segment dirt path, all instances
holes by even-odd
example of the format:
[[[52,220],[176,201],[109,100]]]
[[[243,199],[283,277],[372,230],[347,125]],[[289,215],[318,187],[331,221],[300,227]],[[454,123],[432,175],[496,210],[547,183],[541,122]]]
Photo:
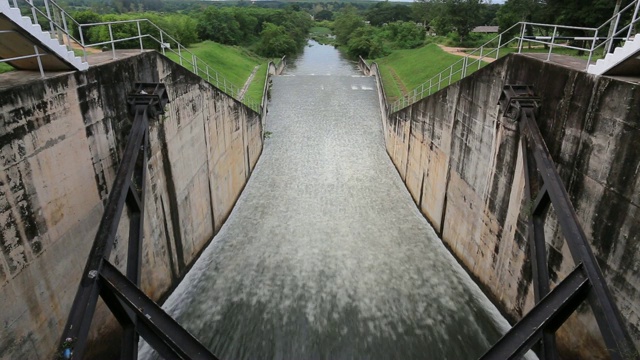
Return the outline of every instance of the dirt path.
[[[244,96],[248,89],[256,73],[260,66],[258,65],[256,66],[255,66],[246,82],[245,83],[243,87],[240,91],[238,95],[238,100],[243,100]]]
[[[391,74],[392,75],[397,86],[401,92],[403,96],[406,95],[409,91],[398,75],[393,68],[388,66],[387,68],[388,68]]]
[[[468,55],[470,54],[463,52],[466,50],[475,50],[473,49],[463,48],[453,47],[449,47],[439,44],[438,45],[439,47],[446,52],[450,53],[451,54],[464,57],[465,56],[469,56],[474,59],[480,59],[480,55]],[[494,53],[493,57],[483,57],[482,60],[483,61],[490,63],[494,61],[495,61],[495,55]]]

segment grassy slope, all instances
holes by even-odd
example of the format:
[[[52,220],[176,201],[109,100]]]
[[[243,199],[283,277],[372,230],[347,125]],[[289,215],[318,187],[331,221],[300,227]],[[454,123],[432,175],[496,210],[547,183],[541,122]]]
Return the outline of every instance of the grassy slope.
[[[220,44],[210,41],[206,41],[193,45],[188,49],[199,58],[199,61],[203,61],[216,71],[235,87],[241,88],[249,77],[255,66],[265,64],[267,60],[257,56],[240,47],[230,46]],[[169,58],[179,63],[179,59],[177,55],[167,51],[166,54]],[[184,61],[182,65],[191,70],[191,66]],[[264,79],[258,79],[258,73],[253,81],[261,80],[264,84]],[[190,55],[183,53],[183,57],[190,59]],[[202,70],[205,67],[201,65],[198,67]],[[210,71],[210,77],[215,75]]]
[[[450,54],[442,50],[435,44],[430,44],[420,48],[408,50],[398,50],[385,57],[374,60],[380,65],[380,69],[383,85],[387,94],[389,102],[392,102],[399,98],[405,91],[411,91],[456,62],[462,59],[462,57]],[[467,71],[470,73],[478,69],[474,66]],[[454,81],[460,79],[460,74],[454,76]],[[443,87],[448,84],[442,83]],[[394,77],[394,71],[397,77]]]
[[[313,35],[326,35],[331,34],[331,29],[330,29],[326,27],[322,27],[316,26],[317,27],[312,27],[310,30],[310,34]]]
[[[265,83],[267,68],[268,68],[267,63],[261,64],[254,77],[245,95],[245,99],[252,99],[258,102],[261,102]]]

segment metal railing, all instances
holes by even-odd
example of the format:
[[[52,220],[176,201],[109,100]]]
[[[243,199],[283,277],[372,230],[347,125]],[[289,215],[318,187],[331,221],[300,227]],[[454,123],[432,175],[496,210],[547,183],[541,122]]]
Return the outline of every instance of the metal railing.
[[[73,51],[73,43],[83,51],[83,59],[87,60],[87,48],[102,48],[107,46],[111,48],[113,59],[117,59],[116,44],[128,41],[138,41],[140,52],[145,51],[145,40],[151,40],[151,43],[158,46],[147,46],[146,50],[159,50],[164,55],[169,51],[177,56],[177,62],[230,96],[236,99],[242,87],[228,80],[218,71],[183,46],[172,36],[154,23],[147,19],[137,19],[85,24],[81,24],[60,6],[52,0],[43,0],[37,4],[32,0],[12,0],[13,7],[19,9],[32,19],[34,24],[48,25],[52,38],[56,38],[61,45],[66,45],[69,51]],[[86,43],[85,38],[87,29],[104,26],[108,31],[110,40],[93,43]],[[138,32],[132,36],[121,36],[113,31],[114,26],[119,25],[135,24]],[[261,113],[260,100],[245,96],[241,102],[256,112]],[[72,29],[78,29],[79,39],[73,35]],[[151,31],[147,32],[142,30],[150,27]],[[26,3],[26,8],[18,6]],[[171,47],[177,47],[177,51]],[[8,59],[8,61],[17,59]]]
[[[482,60],[489,59],[494,60],[511,52],[522,53],[524,44],[548,47],[546,60],[549,61],[554,49],[567,49],[577,51],[588,55],[585,70],[590,66],[598,51],[605,50],[605,54],[611,51],[612,46],[615,41],[626,41],[630,39],[635,26],[640,20],[640,0],[634,0],[597,28],[558,25],[527,22],[521,22],[517,23],[477,48],[471,51],[465,56],[426,81],[390,105],[390,111],[395,112],[449,85],[479,69],[486,63]],[[510,51],[499,51],[517,42],[517,47]],[[610,35],[601,36],[606,29],[610,29]],[[509,38],[516,29],[518,31],[516,36]],[[541,34],[541,36],[526,34]],[[626,17],[630,18],[627,23]],[[576,33],[582,34],[578,37]],[[625,26],[620,27],[624,22]]]
[[[145,40],[150,40],[159,47],[161,53],[165,55],[169,52],[177,56],[177,62],[227,94],[237,99],[243,86],[239,86],[226,79],[223,75],[182,45],[176,39],[150,20],[146,19],[134,19],[127,20],[82,24],[78,25],[79,29],[80,41],[83,49],[85,60],[87,56],[87,48],[102,48],[109,45],[113,58],[117,59],[116,44],[119,43],[137,41],[141,52],[145,50]],[[85,42],[85,33],[90,28],[96,29],[103,26],[108,32],[109,36],[109,40],[92,43]],[[135,24],[135,30],[138,34],[119,38],[114,35],[114,27],[121,26],[132,25]],[[245,96],[242,102],[260,114],[260,100]],[[152,30],[148,32],[143,31],[143,28],[150,28]],[[177,47],[177,49],[173,49],[172,44]],[[152,50],[157,50],[153,46]]]
[[[0,63],[8,63],[14,61],[23,60],[32,58],[36,58],[41,76],[43,79],[45,76],[44,69],[43,69],[41,57],[49,54],[38,49],[37,45],[33,46],[34,53],[30,54],[7,58],[0,59]],[[16,32],[13,30],[0,30],[0,36],[3,34]]]

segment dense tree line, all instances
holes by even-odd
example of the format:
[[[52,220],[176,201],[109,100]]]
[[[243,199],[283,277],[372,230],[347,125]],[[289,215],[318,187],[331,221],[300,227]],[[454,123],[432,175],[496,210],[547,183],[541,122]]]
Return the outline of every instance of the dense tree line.
[[[255,7],[208,7],[196,16],[198,20],[198,34],[201,39],[213,40],[220,43],[234,45],[246,45],[257,43],[256,51],[262,55],[271,57],[294,53],[302,48],[306,42],[306,37],[312,24],[311,16],[298,8],[292,7],[282,10],[270,9]]]
[[[143,18],[148,19],[170,34],[178,42],[185,46],[204,40],[210,40],[224,44],[250,47],[262,56],[276,57],[297,52],[304,46],[309,29],[312,24],[311,15],[294,7],[283,9],[274,9],[254,7],[225,7],[203,6],[199,9],[188,13],[175,13],[167,14],[152,12],[132,12],[117,14],[100,14],[91,10],[78,11],[72,15],[80,24],[138,19]],[[85,27],[82,35],[86,44],[95,44],[110,40],[109,28],[105,26]],[[137,23],[113,24],[111,28],[114,38],[121,39],[138,35]],[[143,40],[145,48],[159,48],[160,32],[150,24],[143,21],[141,28],[143,34],[151,34],[156,40],[149,38]],[[138,47],[140,42],[136,39],[117,43],[120,48]],[[177,45],[165,37],[162,41],[173,47]],[[74,36],[79,39],[80,35],[78,29],[74,29]]]
[[[613,12],[617,1],[611,0],[507,0],[498,13],[497,19],[501,29],[506,29],[512,25],[520,21],[524,21],[586,27],[597,27],[613,16]],[[628,4],[632,0],[626,0],[620,2],[623,7]]]
[[[423,44],[425,36],[424,27],[409,19],[410,11],[409,6],[398,4],[392,5],[387,2],[383,2],[376,5],[366,12],[364,17],[359,15],[355,8],[349,7],[343,9],[334,17],[333,30],[338,44],[344,46],[349,54],[354,57],[361,56],[369,58],[374,58],[382,56],[392,49],[404,49],[417,47]]]
[[[197,41],[210,40],[225,44],[246,46],[262,55],[271,57],[294,53],[304,46],[309,29],[315,21],[333,21],[330,26],[336,36],[336,42],[354,56],[379,57],[393,49],[413,48],[424,44],[425,32],[449,37],[451,43],[464,46],[473,46],[486,38],[470,32],[478,25],[498,25],[503,30],[520,21],[525,21],[596,27],[612,15],[615,0],[507,0],[504,5],[488,3],[482,0],[418,0],[410,4],[384,1],[366,3],[362,2],[289,3],[272,1],[252,2],[245,0],[213,3],[167,0],[66,0],[69,7],[80,9],[75,15],[81,23],[139,18],[148,18],[173,35],[178,41],[187,46]],[[94,43],[109,40],[107,27],[96,27],[85,31],[83,35],[88,42]],[[113,27],[118,37],[138,34],[135,23]],[[121,47],[137,46],[135,40],[117,44]],[[151,27],[143,25],[143,33],[154,33]],[[145,47],[156,44],[150,39],[145,39]],[[632,0],[621,0],[623,6]]]

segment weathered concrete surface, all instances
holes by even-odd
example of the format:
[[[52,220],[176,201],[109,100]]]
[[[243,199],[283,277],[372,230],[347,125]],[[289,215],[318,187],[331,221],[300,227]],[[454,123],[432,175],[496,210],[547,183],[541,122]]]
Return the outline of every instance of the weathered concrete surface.
[[[67,316],[125,144],[130,121],[125,100],[135,82],[161,82],[166,84],[170,100],[166,115],[150,124],[151,149],[148,168],[142,286],[148,295],[156,300],[174,285],[225,221],[257,161],[262,149],[262,128],[259,115],[173,62],[154,52],[147,52],[89,68],[87,72],[69,73],[0,90],[0,316],[0,357],[4,359],[48,359],[52,357]],[[125,212],[111,260],[120,267],[126,266],[125,253],[128,229]],[[101,307],[94,318],[93,336],[104,340],[112,330],[113,320]],[[102,340],[102,345],[114,348],[113,344]]]
[[[543,98],[538,123],[580,218],[581,222],[636,344],[640,344],[640,183],[638,175],[640,168],[640,90],[638,85],[609,78],[600,78],[525,56],[510,56],[484,68],[465,79],[411,106],[389,116],[385,129],[387,150],[416,203],[447,245],[494,299],[508,316],[517,320],[534,305],[526,237],[527,229],[525,213],[530,205],[523,200],[525,186],[519,133],[516,126],[499,113],[498,101],[504,84],[531,84]],[[583,306],[558,333],[560,350],[569,358],[605,358],[604,346],[588,306]],[[574,265],[552,210],[547,216],[545,229],[551,278],[554,284],[566,276]]]

